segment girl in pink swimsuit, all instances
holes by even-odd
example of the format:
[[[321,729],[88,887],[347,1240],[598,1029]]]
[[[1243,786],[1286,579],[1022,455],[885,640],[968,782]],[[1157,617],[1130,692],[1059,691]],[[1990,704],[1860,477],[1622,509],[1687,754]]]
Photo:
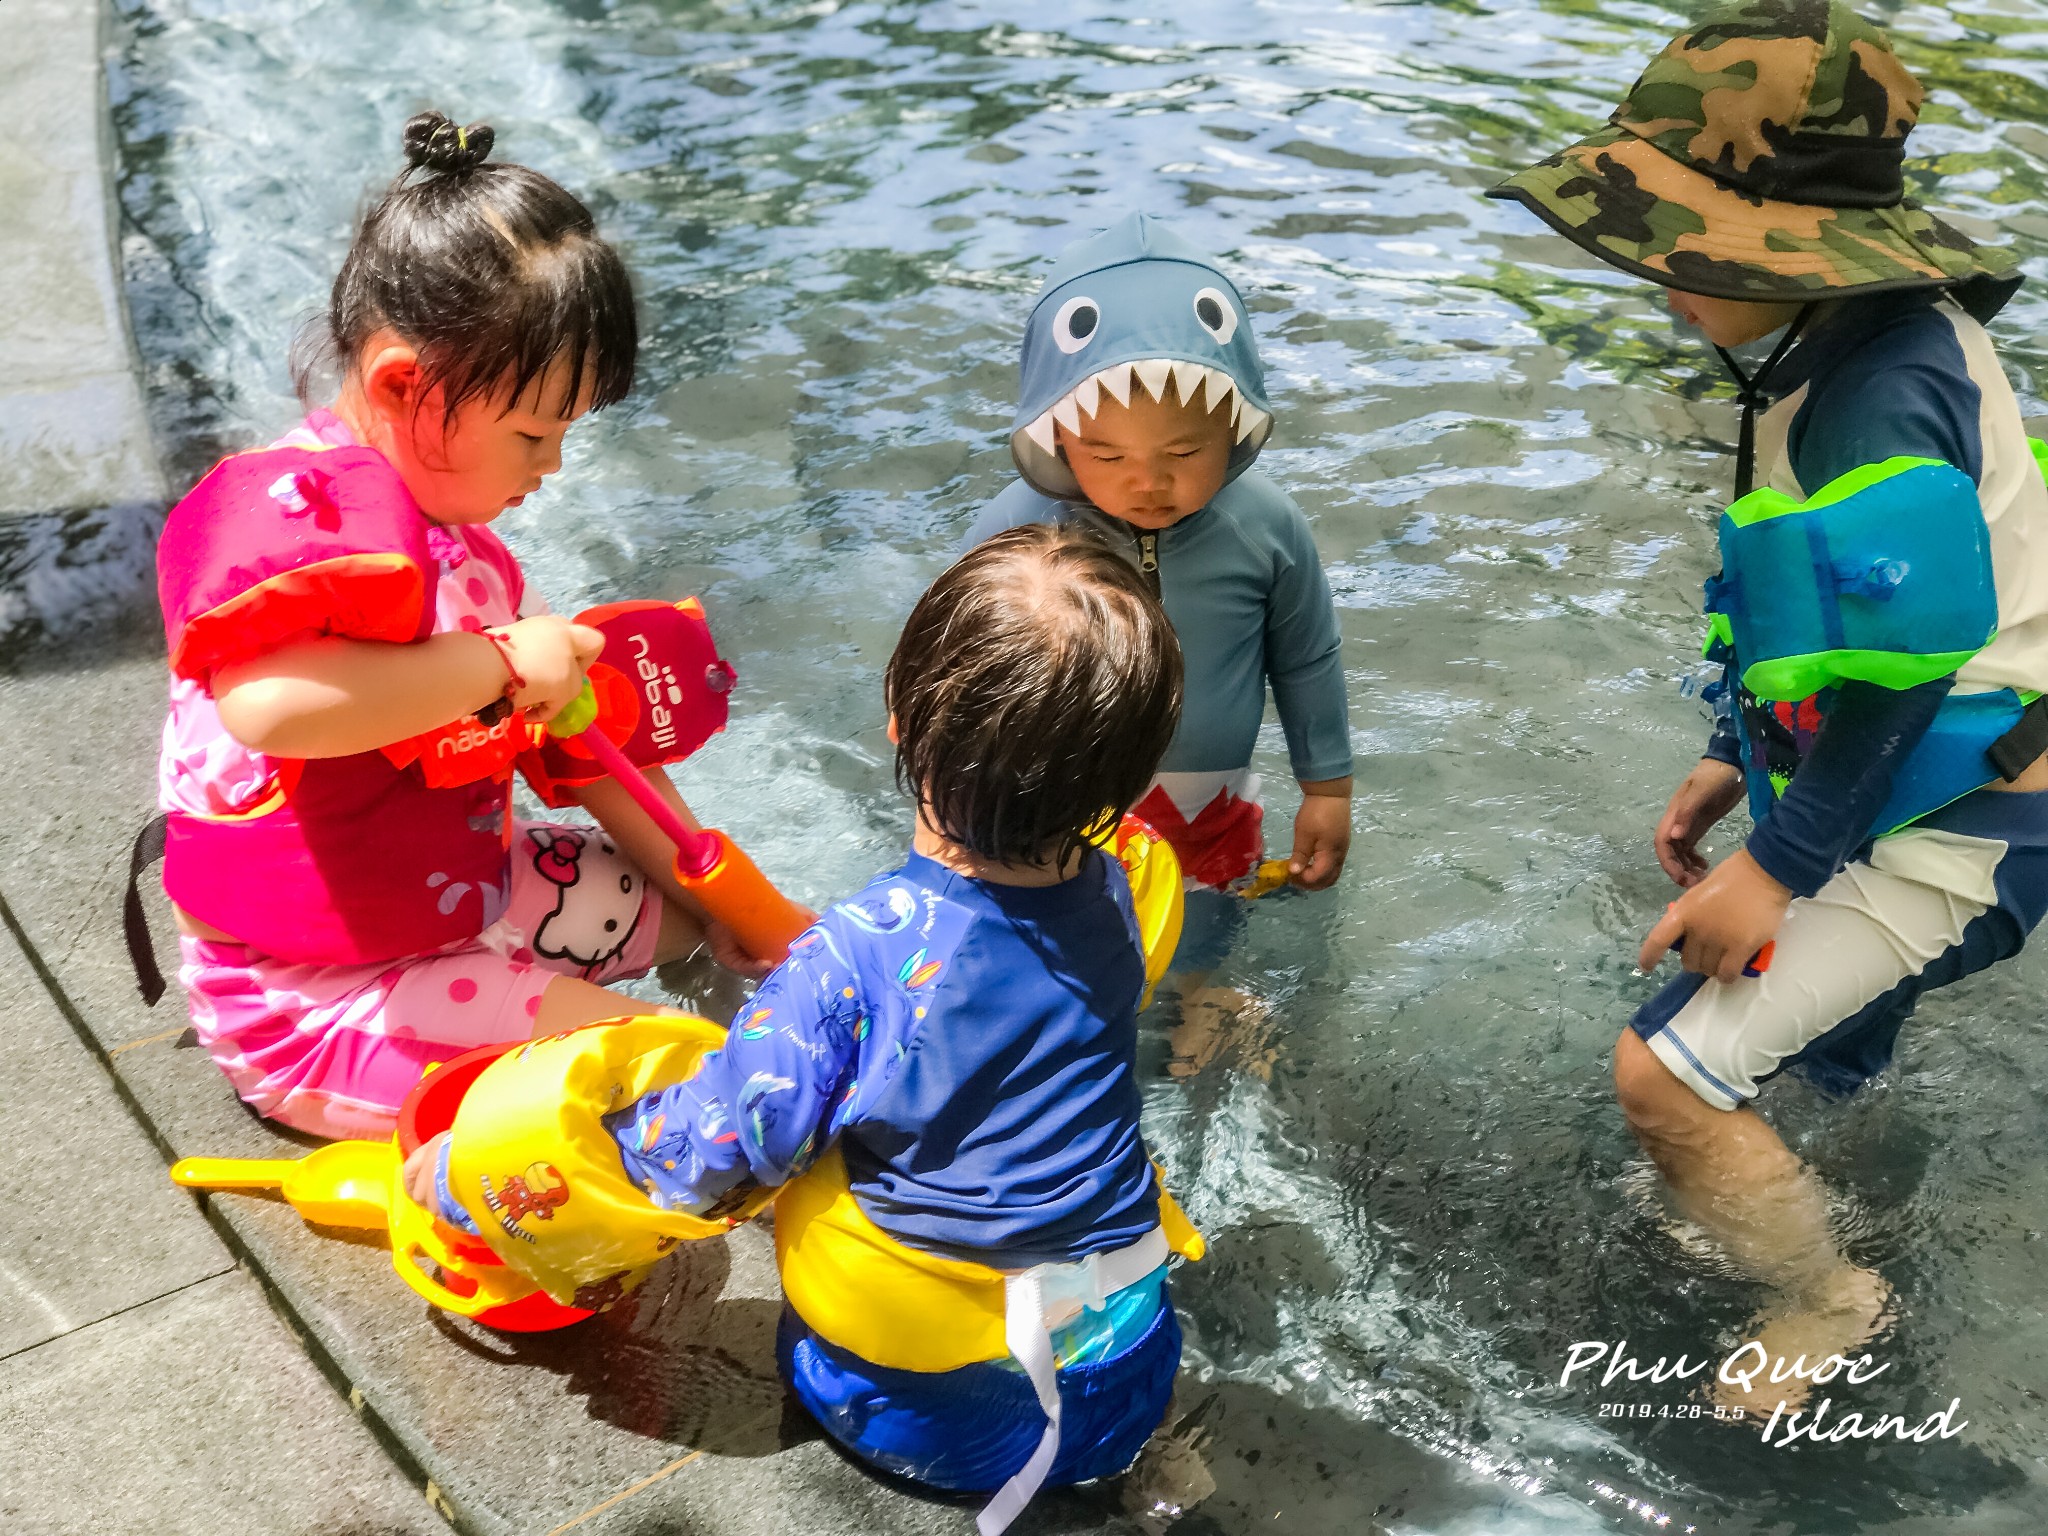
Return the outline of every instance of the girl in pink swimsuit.
[[[177,909],[184,983],[198,1037],[258,1113],[321,1136],[383,1137],[423,1069],[469,1049],[645,1008],[601,986],[707,944],[724,964],[753,975],[762,971],[672,881],[669,844],[616,784],[578,792],[597,827],[517,822],[511,816],[511,761],[580,690],[603,637],[548,612],[488,523],[560,467],[563,435],[578,417],[622,399],[632,384],[638,338],[627,272],[578,199],[528,167],[486,163],[493,133],[427,112],[405,125],[407,166],[366,219],[333,289],[328,331],[344,381],[338,398],[267,449],[224,460],[171,516],[158,557],[173,676],[160,764],[160,805],[167,814],[165,885]],[[649,771],[657,790],[684,810],[665,774]]]

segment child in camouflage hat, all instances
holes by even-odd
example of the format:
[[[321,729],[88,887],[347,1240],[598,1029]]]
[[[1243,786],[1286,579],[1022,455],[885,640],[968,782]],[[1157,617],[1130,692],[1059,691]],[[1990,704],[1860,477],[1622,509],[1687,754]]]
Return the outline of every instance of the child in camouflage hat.
[[[1683,892],[1643,941],[1644,968],[1680,947],[1685,970],[1638,1011],[1615,1048],[1616,1089],[1630,1123],[1681,1209],[1778,1294],[1757,1335],[1772,1354],[1820,1359],[1871,1337],[1889,1310],[1884,1281],[1846,1261],[1829,1233],[1822,1190],[1751,1105],[1762,1082],[1789,1068],[1839,1094],[1887,1066],[1899,1028],[1923,994],[2014,955],[2048,906],[2048,700],[2048,494],[1983,324],[2019,286],[2015,266],[1903,197],[1902,155],[1924,93],[1879,30],[1830,0],[1750,0],[1716,7],[1653,61],[1604,129],[1496,187],[1601,260],[1665,286],[1672,311],[1707,335],[1737,380],[1742,412],[1734,505],[1720,523],[1724,572],[1708,585],[1725,695],[1703,759],[1673,795],[1653,834],[1658,861]],[[1699,840],[1742,799],[1746,780],[1755,826],[1743,848],[1709,870]],[[1746,374],[1725,350],[1780,334],[1764,365]],[[1757,1385],[1763,1408],[1801,1385]]]

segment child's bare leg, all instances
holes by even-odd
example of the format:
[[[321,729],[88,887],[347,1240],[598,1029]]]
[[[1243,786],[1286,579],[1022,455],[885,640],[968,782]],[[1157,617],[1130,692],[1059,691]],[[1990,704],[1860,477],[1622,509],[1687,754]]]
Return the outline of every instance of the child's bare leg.
[[[628,1015],[673,1014],[681,1011],[622,994],[576,977],[559,976],[551,980],[543,994],[532,1034],[537,1038],[580,1027],[584,1024]],[[657,965],[693,955],[705,942],[704,930],[695,915],[665,900],[654,960]]]
[[[1188,893],[1181,939],[1168,980],[1178,993],[1179,1017],[1170,1032],[1168,1074],[1181,1079],[1194,1076],[1229,1052],[1236,1051],[1248,1069],[1261,1078],[1270,1075],[1270,1013],[1258,998],[1238,988],[1211,981],[1245,925],[1246,903],[1235,896],[1207,889]]]
[[[1745,1271],[1780,1288],[1797,1289],[1841,1261],[1830,1234],[1821,1188],[1768,1124],[1749,1108],[1725,1111],[1708,1104],[1664,1065],[1631,1028],[1618,1040],[1614,1065],[1617,1093],[1635,1136],[1660,1170],[1682,1215],[1708,1229]]]
[[[1192,1077],[1213,1061],[1221,1048],[1220,1021],[1211,1009],[1201,1006],[1211,972],[1204,970],[1169,974],[1167,979],[1177,989],[1179,1017],[1169,1032],[1169,1057],[1166,1070],[1170,1076],[1181,1078]]]
[[[578,1028],[589,1023],[634,1015],[672,1013],[676,1011],[602,987],[576,977],[558,976],[551,980],[543,994],[532,1032],[535,1039]]]
[[[1215,1399],[1212,1395],[1189,1413],[1182,1415],[1178,1383],[1161,1422],[1121,1482],[1121,1504],[1147,1536],[1164,1536],[1182,1515],[1215,1493],[1217,1486],[1204,1453],[1211,1437],[1201,1422]]]
[[[1632,1130],[1663,1176],[1679,1213],[1709,1233],[1737,1265],[1779,1293],[1753,1332],[1768,1352],[1788,1358],[1804,1353],[1812,1364],[1864,1342],[1882,1323],[1887,1290],[1880,1276],[1852,1265],[1840,1251],[1830,1230],[1823,1187],[1761,1117],[1748,1107],[1727,1112],[1708,1104],[1675,1076],[1631,1028],[1617,1042],[1614,1067],[1617,1093]],[[1766,1408],[1781,1398],[1795,1406],[1807,1389],[1801,1380],[1770,1384],[1760,1377],[1754,1395]],[[1740,1390],[1715,1385],[1730,1402],[1746,1402]]]
[[[706,944],[704,924],[694,911],[685,908],[674,900],[665,898],[654,964],[660,965],[691,957]]]

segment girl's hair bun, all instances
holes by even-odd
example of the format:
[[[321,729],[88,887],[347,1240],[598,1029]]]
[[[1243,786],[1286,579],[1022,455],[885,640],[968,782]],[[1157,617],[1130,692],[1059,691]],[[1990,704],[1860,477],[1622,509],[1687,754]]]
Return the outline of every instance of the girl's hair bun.
[[[405,123],[402,138],[409,166],[438,174],[458,174],[467,172],[486,161],[494,142],[494,128],[481,123],[460,127],[444,114],[432,110],[415,115]]]

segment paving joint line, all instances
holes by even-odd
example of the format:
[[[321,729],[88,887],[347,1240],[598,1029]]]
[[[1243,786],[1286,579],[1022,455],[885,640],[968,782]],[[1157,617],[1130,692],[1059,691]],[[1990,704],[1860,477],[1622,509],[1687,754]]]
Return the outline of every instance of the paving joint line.
[[[106,1049],[105,1054],[110,1058],[131,1050],[180,1038],[190,1030],[191,1026],[187,1024],[155,1034],[130,1040]]]
[[[550,1529],[545,1536],[557,1536],[585,1523],[599,1514],[629,1499],[641,1491],[665,1479],[706,1454],[703,1450],[699,1449],[675,1460],[653,1473],[566,1521]]]
[[[210,1200],[197,1190],[190,1192],[203,1219],[257,1285],[271,1309],[328,1385],[340,1396],[402,1476],[420,1491],[424,1500],[461,1536],[476,1536],[477,1528],[464,1516],[393,1426],[373,1404],[242,1236]],[[6,896],[0,890],[0,920],[52,1002],[82,1044],[105,1073],[118,1099],[168,1167],[179,1155],[112,1064],[112,1058],[24,928]]]
[[[546,1532],[544,1536],[560,1536],[665,1479],[709,1453],[702,1448],[692,1451]],[[735,1433],[742,1434],[779,1418],[782,1408],[775,1408],[737,1426]]]
[[[17,1359],[47,1346],[72,1339],[87,1331],[198,1286],[237,1272],[239,1265],[231,1263],[222,1268],[167,1289],[154,1295],[131,1303],[45,1338],[0,1355],[0,1364]]]

